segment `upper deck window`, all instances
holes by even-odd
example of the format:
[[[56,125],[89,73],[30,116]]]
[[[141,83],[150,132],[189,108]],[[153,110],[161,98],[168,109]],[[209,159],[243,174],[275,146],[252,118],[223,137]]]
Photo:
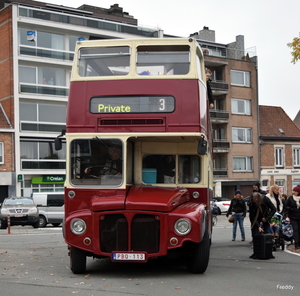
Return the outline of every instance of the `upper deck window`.
[[[137,71],[138,75],[184,75],[188,74],[189,70],[190,62],[190,47],[185,45],[173,46],[166,45],[164,46],[139,46],[137,49]]]
[[[83,77],[100,76],[126,75],[129,73],[130,57],[130,48],[127,46],[119,46],[117,47],[104,47],[84,48],[80,49],[79,54],[79,75]]]

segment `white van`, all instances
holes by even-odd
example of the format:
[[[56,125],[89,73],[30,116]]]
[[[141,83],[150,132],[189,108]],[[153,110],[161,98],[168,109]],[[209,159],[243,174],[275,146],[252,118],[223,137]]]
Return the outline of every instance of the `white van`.
[[[32,197],[36,205],[38,206],[39,210],[39,227],[44,227],[48,224],[51,224],[56,227],[60,225],[63,221],[64,215],[64,193],[54,192],[49,192],[47,193],[34,193],[33,192]]]

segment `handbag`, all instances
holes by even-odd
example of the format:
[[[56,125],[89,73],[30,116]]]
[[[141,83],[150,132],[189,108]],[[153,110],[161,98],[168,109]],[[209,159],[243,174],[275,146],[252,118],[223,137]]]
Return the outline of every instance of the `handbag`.
[[[233,223],[234,221],[234,216],[230,216],[228,219],[228,221],[229,223]]]

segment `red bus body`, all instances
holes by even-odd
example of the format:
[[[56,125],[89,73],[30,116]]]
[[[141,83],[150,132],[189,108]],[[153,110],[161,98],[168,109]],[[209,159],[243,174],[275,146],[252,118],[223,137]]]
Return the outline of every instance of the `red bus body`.
[[[183,252],[187,258],[187,268],[192,272],[203,272],[207,269],[212,226],[210,204],[212,195],[211,134],[202,59],[200,67],[202,78],[186,77],[129,77],[109,77],[98,79],[72,77],[68,103],[66,137],[67,143],[67,175],[65,189],[65,207],[64,238],[70,249],[71,270],[75,273],[85,272],[86,256],[98,258],[110,257],[113,262],[147,262],[150,258],[166,256],[173,250]],[[101,150],[102,144],[111,140],[122,144],[122,178],[119,173],[110,178],[114,178],[118,175],[119,181],[114,180],[104,185],[97,179],[86,179],[84,173],[91,163],[94,146]],[[107,97],[117,102],[118,98],[130,103],[130,98],[138,98],[141,102],[157,96],[166,96],[174,98],[174,110],[166,112],[129,112],[129,104],[99,104],[95,113],[91,106],[92,98]],[[166,41],[162,39],[152,40],[120,40],[112,41],[112,45],[108,42],[108,48],[121,43],[132,44],[132,53],[139,42],[144,46],[153,44],[164,45]],[[173,175],[166,181],[166,174],[159,180],[160,161],[169,155],[174,162]],[[181,44],[192,44],[190,51],[198,50],[198,55],[203,55],[194,40],[180,39]],[[106,45],[105,41],[82,42],[77,49],[99,45]],[[145,177],[148,172],[157,178],[152,184]],[[199,142],[205,146],[204,153],[199,153]],[[172,39],[168,44],[177,44],[178,40]],[[164,103],[164,97],[160,97],[156,100]],[[75,63],[72,71],[77,71]]]

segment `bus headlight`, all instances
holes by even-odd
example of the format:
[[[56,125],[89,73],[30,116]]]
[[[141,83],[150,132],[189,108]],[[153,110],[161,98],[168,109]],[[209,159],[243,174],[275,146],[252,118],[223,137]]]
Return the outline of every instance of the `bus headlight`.
[[[78,218],[71,220],[70,228],[73,233],[77,235],[79,235],[83,234],[86,230],[86,224],[84,220]]]
[[[183,218],[176,220],[174,227],[175,232],[179,235],[187,235],[191,230],[191,224],[189,220]]]

